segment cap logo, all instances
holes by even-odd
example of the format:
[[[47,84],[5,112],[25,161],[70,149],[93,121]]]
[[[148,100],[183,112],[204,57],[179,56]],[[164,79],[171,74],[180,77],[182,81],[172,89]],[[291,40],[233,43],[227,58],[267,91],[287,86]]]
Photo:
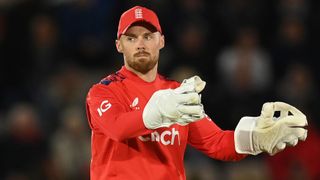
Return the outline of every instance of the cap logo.
[[[142,9],[138,8],[139,9],[135,9],[135,18],[138,19],[139,19],[143,18]]]

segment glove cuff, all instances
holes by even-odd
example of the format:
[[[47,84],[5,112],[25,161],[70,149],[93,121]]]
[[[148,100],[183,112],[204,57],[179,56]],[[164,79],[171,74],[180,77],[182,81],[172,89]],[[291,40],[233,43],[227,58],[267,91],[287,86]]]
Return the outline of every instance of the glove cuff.
[[[253,130],[256,125],[256,123],[258,119],[258,117],[250,117],[246,116],[241,118],[235,130],[234,136],[235,144],[235,148],[237,153],[242,154],[247,154],[256,155],[262,152],[263,151],[257,150],[255,150],[253,144]]]
[[[147,129],[158,129],[161,124],[161,114],[160,114],[158,109],[156,105],[155,106],[156,101],[155,103],[156,100],[149,100],[149,101],[145,107],[142,114],[142,119],[144,124]]]

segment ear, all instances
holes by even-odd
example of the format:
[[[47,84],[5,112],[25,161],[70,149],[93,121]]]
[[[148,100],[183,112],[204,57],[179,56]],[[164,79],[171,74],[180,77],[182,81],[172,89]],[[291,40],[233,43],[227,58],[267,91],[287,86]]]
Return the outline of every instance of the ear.
[[[123,53],[123,49],[121,44],[120,39],[116,39],[118,40],[115,40],[115,44],[118,52],[121,53]]]
[[[160,40],[160,49],[162,49],[165,45],[165,39],[164,35],[161,35]]]

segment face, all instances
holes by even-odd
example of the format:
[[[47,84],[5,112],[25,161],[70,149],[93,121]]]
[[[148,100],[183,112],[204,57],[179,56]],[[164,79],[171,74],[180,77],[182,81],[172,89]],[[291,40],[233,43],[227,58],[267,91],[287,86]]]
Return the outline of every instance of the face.
[[[118,52],[122,53],[125,61],[125,65],[130,69],[137,72],[144,74],[148,73],[151,69],[155,68],[158,62],[159,56],[159,52],[164,46],[164,36],[157,32],[152,32],[144,26],[137,25],[129,27],[126,33],[121,36],[120,39],[116,40],[116,45]]]

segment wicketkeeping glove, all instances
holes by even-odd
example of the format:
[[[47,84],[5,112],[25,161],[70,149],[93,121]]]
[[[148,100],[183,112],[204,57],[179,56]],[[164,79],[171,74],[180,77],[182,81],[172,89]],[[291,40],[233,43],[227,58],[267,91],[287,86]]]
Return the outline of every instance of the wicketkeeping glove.
[[[168,127],[175,123],[181,125],[186,125],[192,122],[202,119],[205,115],[200,95],[198,93],[202,91],[205,86],[205,82],[201,80],[198,76],[194,76],[194,77],[184,80],[182,84],[176,89],[171,89],[159,90],[154,93],[146,105],[143,111],[143,121],[145,125],[148,129],[154,129],[162,127]]]
[[[243,117],[238,124],[235,130],[235,147],[237,152],[243,154],[250,154],[254,155],[258,154],[262,152],[266,152],[273,155],[283,150],[287,146],[294,146],[298,143],[298,139],[304,141],[307,136],[307,131],[305,128],[307,125],[307,120],[305,115],[296,108],[288,104],[281,102],[276,102],[272,103],[265,103],[262,108],[261,115],[258,117]],[[277,111],[280,111],[280,117],[274,117],[274,113]]]

